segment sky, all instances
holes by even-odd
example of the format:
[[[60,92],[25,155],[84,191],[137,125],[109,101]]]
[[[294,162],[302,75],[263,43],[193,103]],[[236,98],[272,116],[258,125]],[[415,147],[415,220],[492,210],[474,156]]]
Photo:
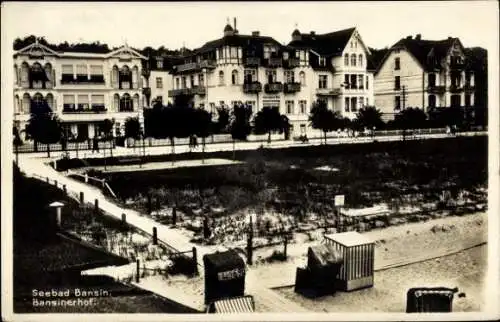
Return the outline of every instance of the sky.
[[[165,46],[170,49],[176,49],[181,47],[196,48],[207,42],[221,37],[228,17],[232,25],[235,16],[240,34],[249,34],[253,31],[260,31],[261,35],[272,36],[281,43],[291,42],[291,33],[296,27],[302,32],[326,33],[356,26],[364,42],[369,46],[375,48],[389,47],[402,38],[411,35],[421,34],[423,39],[443,39],[449,36],[459,37],[465,47],[480,46],[487,49],[496,48],[498,44],[498,1],[383,2],[313,2],[143,2],[133,3],[117,2],[91,3],[77,2],[64,4],[53,2],[40,3],[3,2],[2,6],[7,10],[2,16],[2,27],[6,26],[11,39],[3,38],[7,41],[33,34],[44,36],[51,43],[63,42],[98,41],[114,47],[126,43],[136,48]]]

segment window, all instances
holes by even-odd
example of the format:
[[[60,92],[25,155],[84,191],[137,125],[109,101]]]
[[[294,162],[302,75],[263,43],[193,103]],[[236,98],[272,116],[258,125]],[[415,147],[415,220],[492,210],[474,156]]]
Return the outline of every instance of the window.
[[[363,108],[364,101],[364,97],[360,97],[359,96],[358,101],[359,106],[358,106],[360,109]]]
[[[303,87],[304,86],[306,85],[306,80],[305,73],[306,72],[302,71],[299,73],[299,77],[300,83]]]
[[[356,66],[356,61],[357,59],[356,54],[352,54],[351,57],[351,64],[352,66]]]
[[[325,66],[326,64],[326,58],[324,57],[319,57],[319,65],[321,66]]]
[[[357,75],[353,74],[351,74],[350,77],[351,78],[350,81],[350,88],[353,89],[357,89]]]
[[[179,78],[174,79],[176,80],[176,84],[175,89],[179,89],[180,85],[179,87],[180,83],[179,85],[180,81]]]
[[[269,46],[264,46],[264,59],[266,59],[270,58],[271,54],[271,50]]]
[[[192,75],[190,77],[190,88],[194,88],[195,86],[195,77],[196,76]]]
[[[351,112],[356,112],[357,110],[357,97],[351,97]]]
[[[286,113],[289,114],[293,114],[294,112],[294,101],[286,101]]]
[[[300,124],[300,131],[301,135],[305,135],[306,133],[306,124]]]
[[[349,74],[345,74],[344,85],[346,89],[350,89],[350,78]]]
[[[451,98],[451,106],[454,107],[460,107],[461,105],[461,95],[452,95]]]
[[[399,111],[401,108],[401,100],[400,96],[395,96],[394,109],[394,110]]]
[[[61,81],[64,82],[68,81],[72,81],[74,77],[73,65],[62,65],[62,77]],[[21,82],[28,81],[27,76],[27,72],[26,75],[26,79],[23,79],[24,73],[22,73],[21,76]]]
[[[365,78],[366,82],[366,90],[370,89],[369,88],[369,81],[368,76]]]
[[[287,52],[283,52],[283,58],[284,60],[288,60],[289,58],[289,53]]]
[[[219,71],[219,86],[224,86],[225,84],[224,73],[223,71]]]
[[[156,88],[160,89],[163,88],[162,79],[161,77],[157,77],[156,80]]]
[[[238,48],[236,47],[231,47],[230,50],[230,58],[238,58]]]
[[[350,99],[349,97],[345,97],[345,101],[344,104],[345,112],[349,112],[350,110],[349,106],[350,104]]]
[[[432,107],[436,107],[436,96],[434,95],[429,95],[428,98],[428,106],[432,108]]]
[[[299,103],[300,113],[303,114],[307,114],[307,104],[306,100],[300,100]]]
[[[238,72],[235,70],[232,71],[231,79],[232,85],[238,85],[239,83],[238,76]]]
[[[90,68],[90,77],[92,81],[99,82],[104,82],[103,67],[102,65],[91,65]]]
[[[470,94],[466,94],[465,97],[465,106],[467,106],[467,107],[471,106],[471,96]]]
[[[266,70],[266,77],[268,81],[268,83],[275,83],[277,80],[277,75],[276,70]]]
[[[436,84],[436,75],[432,73],[430,74],[428,74],[428,86],[430,87],[434,87]]]
[[[465,75],[465,83],[468,87],[469,86],[471,85],[472,73],[468,72]]]
[[[216,110],[215,103],[211,102],[209,103],[210,107],[210,113],[215,114],[216,112]]]
[[[254,101],[247,101],[246,100],[245,105],[251,108],[252,113],[255,113],[256,102]]]
[[[199,74],[198,77],[198,82],[199,86],[203,86],[205,85],[204,82],[204,76],[203,74]]]
[[[345,66],[349,66],[349,54],[346,53],[344,56],[344,64]]]
[[[63,95],[63,110],[74,110],[75,108],[75,96],[73,95]],[[24,101],[23,102],[24,104]]]
[[[163,60],[161,59],[157,59],[156,61],[156,65],[158,69],[163,69]]]
[[[400,70],[400,59],[401,58],[397,57],[395,59],[395,70]]]
[[[87,65],[80,64],[82,65],[76,65],[76,70],[77,80],[84,80],[88,78]]]
[[[78,110],[87,110],[90,108],[89,103],[89,99],[88,95],[78,95],[77,100],[77,106]]]
[[[319,82],[318,87],[321,89],[327,88],[327,75],[319,75]]]
[[[358,64],[361,68],[363,65],[363,55],[361,54],[359,54],[358,59]]]
[[[100,108],[100,107],[104,108],[104,95],[93,95],[92,94],[91,99],[92,108]]]
[[[244,72],[244,81],[245,83],[249,83],[256,82],[257,80],[257,73],[255,69],[245,69]]]
[[[400,90],[401,86],[400,81],[400,76],[395,76],[395,90]]]
[[[156,101],[160,103],[161,104],[163,104],[163,96],[159,95],[156,97]]]
[[[363,75],[358,75],[358,79],[359,89],[363,89],[364,88],[364,84]]]
[[[288,83],[293,83],[295,82],[294,77],[294,71],[286,71],[284,72],[285,82]]]
[[[127,94],[124,94],[120,101],[120,112],[133,111],[133,105],[130,95],[126,93]]]
[[[184,75],[181,79],[181,85],[183,89],[187,88],[187,80],[185,76]]]

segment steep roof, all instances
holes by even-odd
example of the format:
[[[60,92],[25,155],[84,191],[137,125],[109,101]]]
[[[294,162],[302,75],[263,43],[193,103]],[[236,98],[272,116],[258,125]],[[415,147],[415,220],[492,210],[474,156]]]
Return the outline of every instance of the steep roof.
[[[337,56],[341,54],[355,30],[355,27],[346,29],[325,34],[300,34],[301,38],[300,40],[295,40],[291,41],[288,45],[292,47],[299,48],[308,48],[312,50],[321,55],[332,56]]]
[[[207,52],[223,46],[232,46],[249,47],[253,47],[256,49],[261,49],[265,43],[270,43],[282,47],[282,46],[278,41],[271,37],[265,36],[260,36],[244,35],[237,34],[233,35],[228,35],[223,37],[206,43],[201,47],[195,50],[193,54],[197,54]]]
[[[430,66],[430,62],[427,57],[433,56],[435,57],[437,62],[438,62],[445,58],[449,50],[453,45],[458,38],[454,38],[450,37],[446,39],[442,40],[425,40],[417,38],[406,37],[401,39],[396,43],[392,46],[390,50],[385,57],[379,64],[378,68],[380,68],[385,61],[393,50],[399,48],[406,48],[415,58],[421,65],[424,69],[428,69]]]

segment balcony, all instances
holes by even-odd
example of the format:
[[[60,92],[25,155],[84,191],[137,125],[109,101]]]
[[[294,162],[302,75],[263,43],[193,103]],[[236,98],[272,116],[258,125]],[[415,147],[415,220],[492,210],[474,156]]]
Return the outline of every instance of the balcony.
[[[461,70],[465,68],[465,63],[463,62],[451,62],[450,65],[450,69],[455,70]]]
[[[445,91],[445,86],[431,85],[430,84],[427,88],[427,91],[430,93],[439,94],[443,94]]]
[[[265,84],[264,91],[267,93],[278,93],[283,91],[283,84],[279,82],[274,82],[276,83],[271,83]]]
[[[104,76],[102,75],[90,75],[90,79],[87,75],[78,75],[75,77],[71,74],[62,74],[61,80],[61,84],[105,84]]]
[[[284,67],[287,68],[294,68],[299,67],[300,63],[300,60],[297,58],[288,58],[290,59],[286,60],[285,61]]]
[[[256,67],[260,66],[260,58],[258,57],[246,57],[244,60],[244,66],[247,67]]]
[[[176,71],[179,72],[185,72],[194,70],[198,68],[198,64],[195,62],[191,62],[193,63],[188,63],[176,66]]]
[[[185,72],[189,72],[198,71],[205,68],[208,69],[213,69],[217,66],[214,60],[203,60],[198,63],[196,62],[187,63],[179,65],[176,66],[176,71],[180,73]]]
[[[258,93],[262,91],[262,86],[260,82],[254,82],[252,83],[247,83],[243,84],[243,92],[246,93],[254,93],[254,94]]]
[[[202,68],[212,69],[216,68],[216,62],[213,60],[201,60],[199,64],[199,68],[204,69]]]
[[[458,93],[463,91],[464,89],[464,87],[462,85],[458,84],[451,84],[449,89],[451,93]]]
[[[63,114],[89,114],[102,113],[106,113],[107,111],[104,104],[92,104],[91,108],[85,108],[81,105],[79,103],[79,107],[75,107],[75,104],[63,104]]]
[[[340,88],[317,88],[316,90],[316,94],[319,96],[337,96],[342,94],[342,89]]]
[[[285,83],[284,88],[284,92],[287,93],[292,93],[299,92],[301,88],[301,84],[299,83],[294,82],[292,83]]]
[[[277,68],[282,67],[283,63],[283,59],[282,58],[274,57],[270,57],[272,58],[268,58],[268,67],[275,68]]]
[[[168,95],[169,97],[173,97],[183,95],[190,95],[188,96],[195,95],[206,95],[206,88],[204,87],[198,86],[194,86],[196,87],[179,89],[170,90],[168,91]]]

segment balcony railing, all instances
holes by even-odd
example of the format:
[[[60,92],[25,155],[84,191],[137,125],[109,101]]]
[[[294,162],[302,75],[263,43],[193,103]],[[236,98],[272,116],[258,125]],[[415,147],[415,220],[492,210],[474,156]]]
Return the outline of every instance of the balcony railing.
[[[441,94],[445,92],[445,86],[435,85],[429,85],[427,89],[428,92],[433,93]]]
[[[134,111],[133,106],[129,105],[127,105],[121,104],[119,108],[119,112],[132,112]]]
[[[262,86],[260,82],[254,82],[252,83],[247,83],[243,84],[243,92],[246,93],[258,93],[262,91]]]
[[[186,72],[199,70],[204,68],[211,69],[215,68],[216,64],[214,60],[203,60],[198,63],[199,62],[194,62],[182,64],[176,66],[176,71],[179,72]]]
[[[318,88],[316,89],[316,93],[317,95],[326,96],[337,96],[341,94],[342,93],[342,89],[340,88]]]
[[[282,58],[272,57],[270,58],[268,58],[268,67],[273,67],[277,68],[278,67],[282,67],[283,63],[283,59]]]
[[[63,74],[61,78],[61,84],[103,84],[105,83],[104,76],[102,75],[90,75],[90,79],[87,75],[78,75],[75,77],[71,74]]]
[[[199,64],[199,68],[203,68],[212,69],[216,68],[216,62],[213,60],[201,60]]]
[[[288,58],[290,59],[286,60],[285,61],[284,67],[289,68],[294,68],[299,67],[300,63],[300,60],[297,58]]]
[[[260,64],[260,58],[258,57],[246,57],[244,60],[244,66],[247,67],[258,67]]]
[[[206,88],[201,86],[194,86],[196,87],[179,89],[169,90],[168,92],[168,96],[171,97],[182,95],[206,95]]]
[[[66,114],[75,114],[96,113],[103,113],[107,112],[107,109],[106,109],[104,104],[92,104],[91,108],[84,108],[81,106],[79,106],[75,108],[75,104],[64,104],[63,107],[63,113]]]
[[[301,88],[301,84],[299,83],[294,82],[292,83],[285,83],[284,88],[284,92],[287,93],[292,93],[299,92]]]
[[[458,84],[451,84],[450,87],[450,92],[455,93],[456,93],[460,92],[464,90],[464,87],[462,85]]]
[[[279,82],[274,82],[276,83],[271,83],[265,84],[264,91],[267,93],[277,93],[283,91],[283,84]]]

